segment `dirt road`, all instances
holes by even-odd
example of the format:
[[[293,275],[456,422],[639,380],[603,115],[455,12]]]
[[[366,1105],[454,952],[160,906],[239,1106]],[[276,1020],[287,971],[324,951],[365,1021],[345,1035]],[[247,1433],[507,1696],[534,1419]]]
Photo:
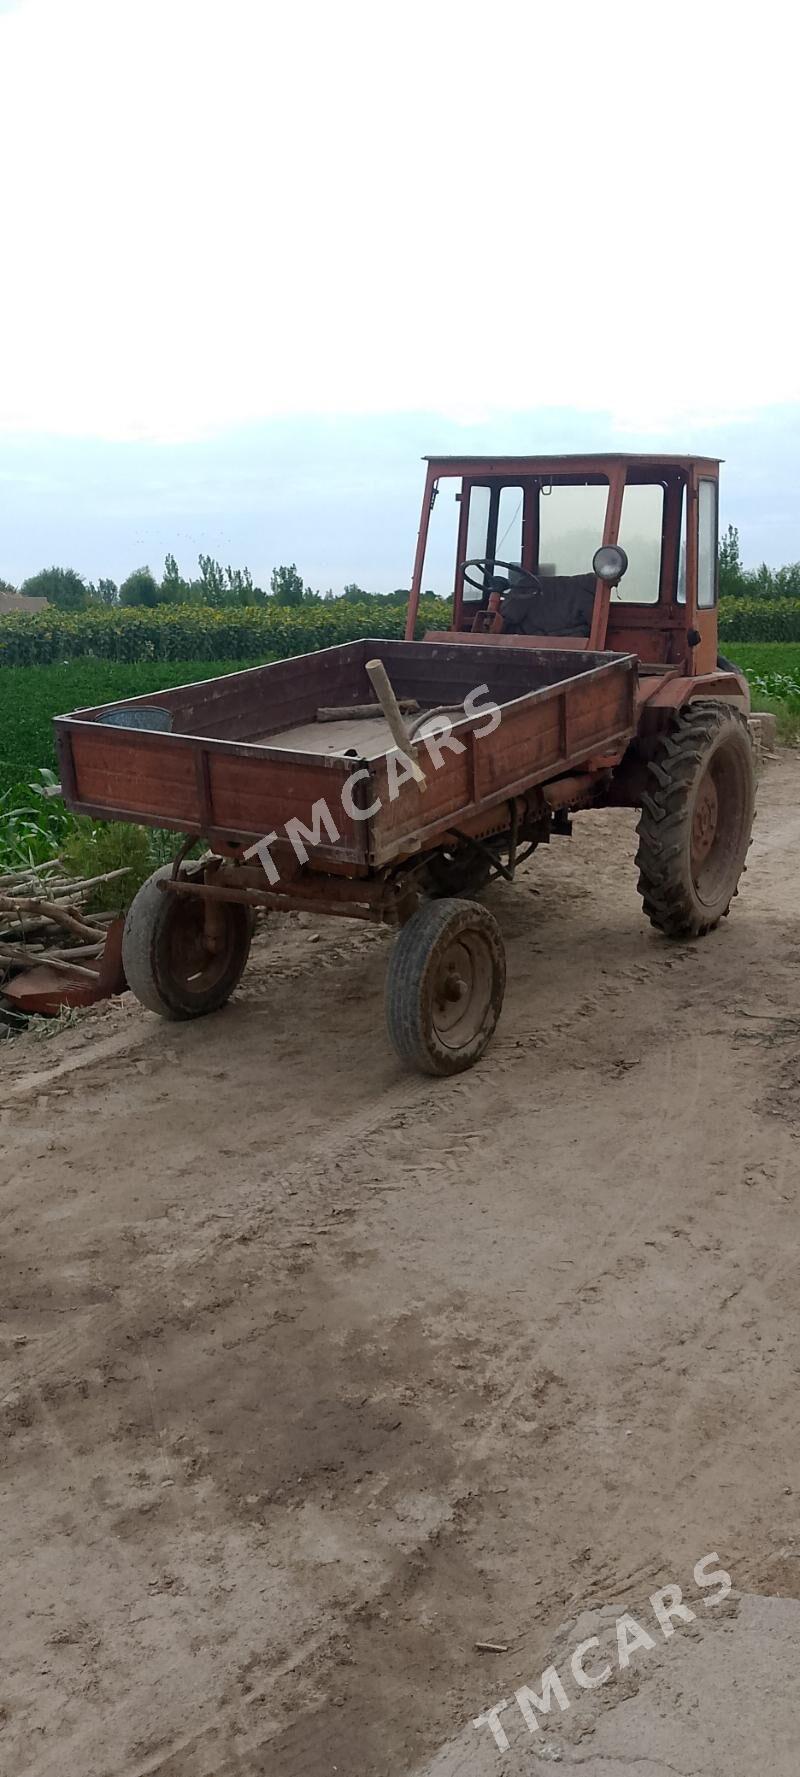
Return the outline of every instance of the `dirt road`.
[[[800,1116],[800,757],[783,755],[763,779],[751,865],[730,921],[698,946],[671,947],[646,927],[635,891],[633,818],[612,813],[577,818],[573,838],[538,852],[513,886],[489,891],[508,945],[509,985],[500,1031],[483,1065],[453,1083],[403,1075],[384,1037],[381,994],[388,936],[342,923],[272,920],[234,1003],[215,1019],[171,1027],[124,1001],[54,1038],[1,1049],[0,1339],[3,1458],[0,1765],[6,1777],[325,1777],[512,1770],[471,1717],[542,1673],[574,1623],[613,1603],[634,1611],[671,1580],[694,1596],[693,1564],[714,1549],[743,1593],[800,1598],[797,1225]],[[595,1711],[549,1725],[516,1769],[539,1772],[548,1756],[618,1777],[600,1722],[622,1722],[636,1703],[631,1673],[610,1683]],[[710,1754],[675,1763],[670,1743],[640,1769],[717,1771]],[[685,1683],[674,1716],[694,1733]],[[509,1647],[505,1655],[475,1652],[479,1639]],[[737,1730],[747,1755],[747,1711]]]

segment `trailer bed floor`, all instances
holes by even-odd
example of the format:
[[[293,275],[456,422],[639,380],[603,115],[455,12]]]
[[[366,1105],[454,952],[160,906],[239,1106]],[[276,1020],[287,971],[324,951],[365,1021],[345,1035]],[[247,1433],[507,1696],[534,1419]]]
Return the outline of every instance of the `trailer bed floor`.
[[[248,738],[254,743],[312,753],[341,755],[353,751],[358,757],[375,758],[393,749],[395,744],[388,725],[383,716],[373,718],[345,719],[338,721],[298,724],[277,733],[258,734]],[[421,737],[429,726],[427,721],[422,723],[415,738]]]

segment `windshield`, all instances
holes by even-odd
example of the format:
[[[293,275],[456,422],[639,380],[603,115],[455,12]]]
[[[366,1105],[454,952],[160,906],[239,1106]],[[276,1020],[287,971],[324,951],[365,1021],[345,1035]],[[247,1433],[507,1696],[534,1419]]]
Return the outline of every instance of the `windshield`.
[[[594,553],[602,542],[608,492],[608,483],[594,484],[545,484],[541,487],[539,502],[539,561],[537,571],[540,576],[562,576],[591,573]]]
[[[468,517],[465,560],[472,562],[503,562],[520,567],[522,559],[524,492],[520,485],[476,484],[469,491]],[[491,583],[493,569],[472,569],[472,581],[467,580],[464,587],[464,599],[475,602],[481,600],[481,583],[486,587]],[[502,574],[508,570],[498,569]]]

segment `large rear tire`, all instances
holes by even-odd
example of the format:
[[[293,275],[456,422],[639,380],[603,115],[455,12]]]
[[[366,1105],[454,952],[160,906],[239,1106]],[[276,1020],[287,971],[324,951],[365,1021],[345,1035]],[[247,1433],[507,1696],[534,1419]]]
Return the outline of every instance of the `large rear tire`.
[[[250,951],[253,923],[251,911],[244,903],[218,902],[218,938],[213,950],[206,940],[204,904],[200,897],[178,895],[161,889],[159,883],[171,875],[171,865],[156,871],[140,888],[129,909],[123,933],[122,958],[127,983],[144,1007],[170,1020],[186,1020],[219,1010],[227,1001],[241,978]]]
[[[642,798],[637,859],[640,895],[650,922],[672,940],[705,935],[727,913],[738,886],[750,842],[755,800],[755,771],[752,745],[745,716],[730,704],[697,701],[686,706],[676,718],[672,731],[663,737],[648,769],[648,787]]]
[[[505,987],[505,956],[501,932],[492,914],[480,904],[457,899],[424,902],[401,929],[391,952],[386,984],[386,1012],[389,1035],[401,1060],[425,1073],[443,1076],[455,1074],[477,1063],[491,1039],[501,1010]]]

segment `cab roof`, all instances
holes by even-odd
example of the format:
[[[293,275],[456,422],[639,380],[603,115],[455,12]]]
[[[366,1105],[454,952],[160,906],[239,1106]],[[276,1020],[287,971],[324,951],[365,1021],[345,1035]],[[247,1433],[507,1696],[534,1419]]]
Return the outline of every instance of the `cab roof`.
[[[429,455],[423,458],[432,467],[451,474],[522,472],[533,475],[549,472],[559,473],[600,471],[621,465],[657,469],[677,468],[687,470],[701,465],[717,469],[722,459],[696,454],[682,455],[655,453],[614,453],[581,453],[528,456]]]

